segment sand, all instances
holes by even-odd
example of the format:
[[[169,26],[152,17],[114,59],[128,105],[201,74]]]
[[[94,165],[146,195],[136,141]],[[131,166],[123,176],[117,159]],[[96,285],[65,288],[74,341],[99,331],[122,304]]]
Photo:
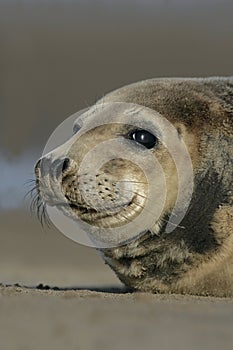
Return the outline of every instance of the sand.
[[[140,294],[121,294],[119,290],[114,293],[84,290],[59,291],[26,289],[11,287],[1,289],[1,316],[0,320],[1,338],[1,349],[8,350],[18,349],[22,350],[41,349],[100,349],[104,350],[127,349],[177,349],[182,350],[193,349],[232,349],[233,340],[232,327],[233,316],[231,300],[223,300],[207,298]]]
[[[102,261],[95,250],[76,244],[66,238],[54,229],[43,231],[39,224],[26,213],[15,211],[0,215],[1,229],[0,264],[1,282],[9,287],[1,285],[0,290],[0,350],[6,350],[59,349],[80,350],[99,349],[103,350],[128,349],[157,349],[165,350],[169,349],[190,350],[194,349],[229,350],[233,348],[233,299],[228,299],[172,295],[155,295],[143,293],[128,293],[120,283],[112,272]],[[25,287],[13,286],[16,282]]]

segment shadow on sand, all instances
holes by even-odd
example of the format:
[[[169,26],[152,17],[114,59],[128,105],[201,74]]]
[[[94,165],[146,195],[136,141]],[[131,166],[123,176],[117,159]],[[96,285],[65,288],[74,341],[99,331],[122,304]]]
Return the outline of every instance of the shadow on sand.
[[[135,290],[122,286],[107,286],[99,287],[83,286],[79,287],[75,286],[69,287],[60,287],[45,285],[41,283],[36,286],[33,286],[21,285],[17,283],[15,284],[2,284],[3,287],[16,287],[33,290],[33,289],[40,290],[62,291],[87,291],[104,293],[119,294],[124,294],[131,293]]]

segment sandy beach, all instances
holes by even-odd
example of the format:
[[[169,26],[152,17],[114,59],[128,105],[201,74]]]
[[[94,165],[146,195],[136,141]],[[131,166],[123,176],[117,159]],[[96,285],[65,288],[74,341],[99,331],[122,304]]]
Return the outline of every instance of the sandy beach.
[[[193,349],[232,349],[233,339],[232,329],[233,315],[232,309],[233,305],[232,300],[220,300],[216,299],[179,296],[171,296],[140,294],[121,294],[120,290],[105,292],[85,290],[56,291],[48,290],[23,289],[18,287],[1,288],[1,316],[0,320],[1,338],[1,349],[11,350],[18,349],[76,349],[114,349],[178,349],[182,350]]]
[[[192,350],[197,349],[232,349],[233,340],[232,327],[233,316],[232,307],[232,301],[179,296],[166,296],[142,294],[126,294],[106,292],[96,292],[87,290],[59,291],[41,291],[16,288],[1,288],[1,317],[0,321],[1,333],[1,349],[11,350],[16,349],[83,349],[87,350],[92,349],[168,349]]]
[[[128,293],[120,283],[112,272],[103,262],[94,249],[88,248],[77,244],[69,240],[54,229],[43,231],[36,219],[30,218],[28,213],[17,211],[13,211],[0,216],[1,222],[1,229],[5,234],[1,235],[0,258],[0,271],[2,283],[6,285],[0,287],[0,348],[6,350],[56,349],[85,350],[99,349],[103,350],[128,349],[177,349],[182,350],[193,349],[232,349],[233,339],[233,300],[216,298],[172,295],[156,295],[141,293]],[[22,229],[27,221],[27,230]],[[12,286],[16,283],[24,287]]]

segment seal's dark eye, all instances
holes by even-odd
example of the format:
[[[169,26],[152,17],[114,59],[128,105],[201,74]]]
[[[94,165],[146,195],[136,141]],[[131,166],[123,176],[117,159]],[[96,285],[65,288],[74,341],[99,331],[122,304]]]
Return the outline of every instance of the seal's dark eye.
[[[130,138],[135,141],[139,143],[149,149],[153,148],[158,142],[157,136],[156,138],[153,134],[152,134],[146,130],[142,130],[141,129],[133,131],[130,135]]]

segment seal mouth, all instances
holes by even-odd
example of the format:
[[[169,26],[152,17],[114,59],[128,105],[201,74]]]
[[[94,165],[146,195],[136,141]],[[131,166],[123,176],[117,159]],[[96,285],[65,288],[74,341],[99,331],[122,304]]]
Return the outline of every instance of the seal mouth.
[[[117,215],[121,217],[121,222],[124,217],[126,221],[132,220],[135,215],[137,210],[132,208],[136,203],[137,195],[134,195],[130,201],[121,205],[109,208],[106,206],[104,210],[98,210],[92,207],[88,207],[80,203],[69,202],[56,204],[56,207],[61,210],[71,210],[72,214],[78,219],[82,220],[90,224],[100,226],[107,226],[105,227],[111,226],[110,219],[118,220],[118,225],[122,224],[119,219],[117,219]],[[141,212],[142,208],[141,207],[137,207]]]

